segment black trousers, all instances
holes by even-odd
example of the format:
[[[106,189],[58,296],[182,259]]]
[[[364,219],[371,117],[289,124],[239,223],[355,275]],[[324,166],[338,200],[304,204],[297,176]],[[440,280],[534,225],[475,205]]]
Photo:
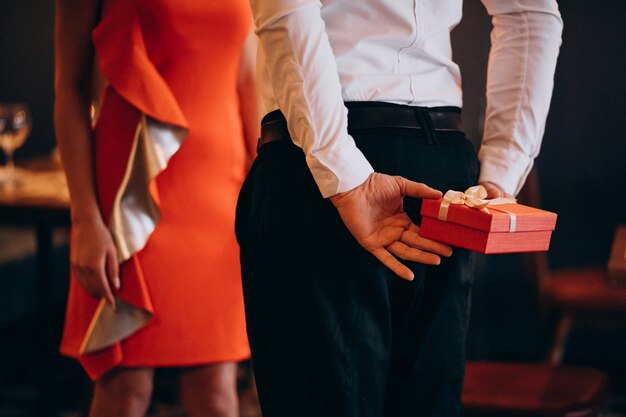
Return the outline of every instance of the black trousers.
[[[345,227],[333,205],[322,197],[308,169],[303,152],[286,139],[263,146],[243,186],[238,203],[236,229],[240,246],[247,325],[263,417],[394,417],[461,416],[460,400],[464,370],[464,340],[468,323],[469,295],[472,278],[472,254],[459,248],[438,266],[407,263],[415,273],[415,280],[409,283],[397,277],[357,244]],[[377,172],[403,176],[445,191],[449,189],[463,190],[477,181],[478,164],[471,144],[461,132],[436,132],[434,141],[426,141],[422,130],[391,128],[350,131],[356,142]],[[405,210],[418,225],[420,201],[406,198]]]

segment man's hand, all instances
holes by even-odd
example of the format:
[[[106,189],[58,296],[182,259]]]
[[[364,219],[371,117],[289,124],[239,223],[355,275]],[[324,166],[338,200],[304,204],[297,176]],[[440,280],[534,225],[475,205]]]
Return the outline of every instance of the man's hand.
[[[480,182],[479,184],[483,186],[486,190],[487,191],[487,195],[486,199],[493,199],[505,197],[511,197],[505,193],[499,186],[493,183],[489,182]]]
[[[423,184],[410,181],[402,177],[373,173],[363,184],[353,190],[330,197],[330,201],[334,204],[347,228],[361,245],[400,277],[409,280],[414,278],[413,272],[396,258],[426,264],[439,265],[441,256],[450,256],[453,250],[448,246],[419,236],[420,229],[410,219],[403,209],[403,196],[418,198],[440,198],[442,193]]]

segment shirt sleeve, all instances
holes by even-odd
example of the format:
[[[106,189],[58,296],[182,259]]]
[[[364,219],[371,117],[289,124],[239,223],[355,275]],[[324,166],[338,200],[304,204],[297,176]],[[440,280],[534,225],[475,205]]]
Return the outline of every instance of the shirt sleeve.
[[[354,188],[362,184],[373,171],[372,167],[357,147],[347,131],[347,109],[344,105],[337,67],[321,14],[321,3],[317,0],[251,0],[251,6],[258,35],[270,76],[274,96],[280,109],[287,119],[289,132],[295,144],[303,149],[307,163],[323,196],[328,197]]]
[[[500,186],[507,194],[516,195],[521,189],[532,167],[534,158],[538,155],[543,135],[553,87],[553,80],[559,48],[561,43],[562,20],[555,0],[481,0],[492,17],[491,49],[489,59],[487,82],[487,104],[484,133],[478,157],[481,163],[480,181],[488,181]]]

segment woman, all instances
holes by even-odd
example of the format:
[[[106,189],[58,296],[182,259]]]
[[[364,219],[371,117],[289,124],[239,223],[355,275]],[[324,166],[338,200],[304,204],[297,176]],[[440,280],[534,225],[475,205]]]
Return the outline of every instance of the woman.
[[[147,0],[77,0],[58,0],[56,15],[56,89],[55,120],[58,143],[71,194],[72,231],[71,250],[72,276],[61,353],[78,358],[96,385],[90,416],[144,416],[150,401],[154,367],[181,366],[181,398],[189,416],[237,416],[236,362],[250,356],[245,331],[236,242],[233,233],[235,203],[247,162],[254,153],[258,125],[252,47],[246,39],[251,24],[246,0],[226,2]],[[89,107],[95,96],[103,96],[93,128]],[[92,94],[92,85],[99,85],[100,73],[106,86]]]

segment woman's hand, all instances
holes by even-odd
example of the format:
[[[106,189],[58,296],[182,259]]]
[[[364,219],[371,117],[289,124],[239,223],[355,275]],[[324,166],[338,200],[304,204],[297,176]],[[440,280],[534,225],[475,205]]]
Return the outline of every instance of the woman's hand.
[[[102,221],[98,220],[74,221],[72,227],[71,250],[70,257],[71,267],[78,282],[93,296],[97,298],[105,298],[108,303],[115,307],[115,300],[112,288],[120,289],[119,269],[117,251],[112,236]]]
[[[450,256],[453,250],[448,246],[419,236],[420,229],[410,219],[403,209],[403,196],[418,198],[440,198],[442,193],[423,184],[410,181],[402,177],[373,173],[363,184],[353,190],[330,197],[331,202],[335,205],[345,225],[360,244],[400,277],[409,280],[414,278],[413,272],[396,258],[426,264],[436,265],[440,263],[440,256]]]
[[[71,266],[77,280],[94,297],[104,297],[113,307],[115,303],[112,288],[119,287],[117,252],[111,236],[101,218],[96,197],[93,139],[90,114],[91,90],[94,56],[94,50],[91,37],[93,29],[97,25],[101,2],[97,0],[57,0],[55,12],[55,109],[54,113],[56,137],[70,193],[72,220],[72,239],[70,253]]]

